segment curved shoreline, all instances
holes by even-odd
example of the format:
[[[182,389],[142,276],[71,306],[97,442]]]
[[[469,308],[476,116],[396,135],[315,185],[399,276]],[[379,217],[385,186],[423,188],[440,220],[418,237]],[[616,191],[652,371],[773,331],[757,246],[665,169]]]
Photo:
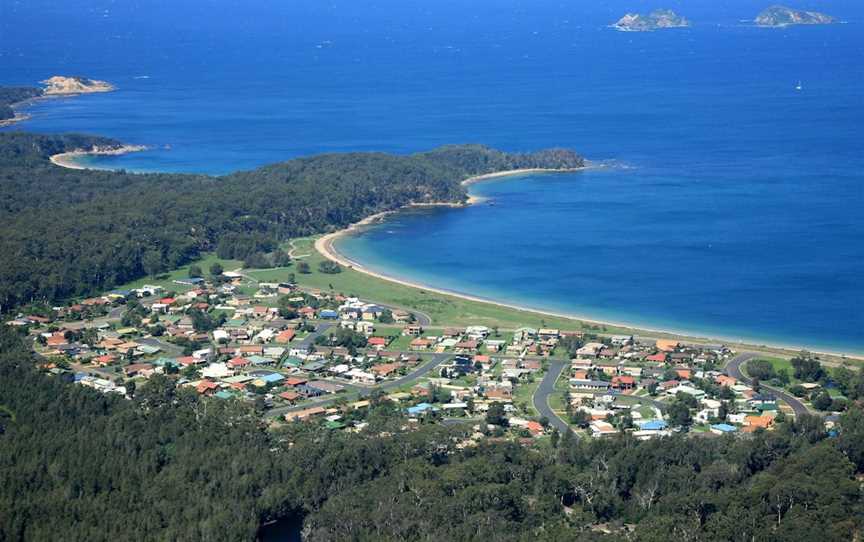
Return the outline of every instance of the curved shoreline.
[[[562,313],[494,300],[443,288],[439,288],[372,270],[340,253],[334,246],[335,241],[364,227],[379,222],[389,215],[398,212],[403,209],[397,209],[372,215],[344,229],[326,234],[315,240],[314,249],[327,259],[372,277],[400,285],[474,302],[484,303],[519,311],[540,315],[567,319],[590,324],[612,326],[622,328],[638,333],[645,332],[677,337],[683,340],[695,342],[719,342],[740,347],[780,350],[792,353],[805,349],[814,353],[857,360],[864,360],[864,354],[859,353],[830,351],[786,344],[768,342],[756,344],[752,340],[714,335],[701,337],[685,331],[645,327],[627,323],[596,319],[575,314]],[[562,173],[580,171],[586,168],[564,170],[540,169],[518,170],[499,172],[472,177],[461,182],[465,185],[512,176],[533,173]],[[437,206],[464,207],[477,201],[475,196],[470,196],[468,202],[463,204],[455,203],[411,204],[408,208]]]
[[[116,148],[101,148],[97,147],[90,150],[78,150],[61,153],[50,156],[51,163],[57,166],[76,170],[99,169],[91,167],[83,166],[76,160],[86,156],[117,156],[134,152],[140,152],[148,149],[146,146],[138,145],[124,145]]]

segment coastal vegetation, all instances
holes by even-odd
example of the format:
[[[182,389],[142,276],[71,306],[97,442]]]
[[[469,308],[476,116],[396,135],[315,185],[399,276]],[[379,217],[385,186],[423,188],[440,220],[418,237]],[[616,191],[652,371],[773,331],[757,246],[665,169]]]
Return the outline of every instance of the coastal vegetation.
[[[285,264],[287,259],[271,251],[287,238],[338,230],[375,213],[394,210],[412,203],[463,202],[467,195],[461,181],[471,176],[511,169],[580,167],[585,161],[572,151],[556,150],[525,154],[509,154],[476,145],[446,147],[408,156],[394,156],[377,153],[332,154],[299,159],[221,177],[171,174],[133,174],[122,171],[69,170],[49,163],[50,155],[84,149],[120,147],[118,141],[81,135],[47,136],[5,132],[0,135],[0,216],[5,222],[0,238],[0,252],[15,256],[0,261],[0,306],[4,311],[24,303],[45,303],[95,293],[147,276],[156,275],[189,263],[214,249],[221,258],[243,260],[255,267]]]
[[[16,115],[13,106],[19,103],[42,95],[42,90],[34,87],[0,87],[0,122],[15,118]]]

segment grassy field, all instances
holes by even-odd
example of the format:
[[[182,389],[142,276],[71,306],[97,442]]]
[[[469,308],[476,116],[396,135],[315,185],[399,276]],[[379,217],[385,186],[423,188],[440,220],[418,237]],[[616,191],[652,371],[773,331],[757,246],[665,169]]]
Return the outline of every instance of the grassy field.
[[[123,290],[128,290],[141,287],[146,284],[161,286],[167,291],[186,292],[192,288],[189,286],[173,283],[174,280],[189,278],[189,269],[191,265],[198,265],[206,276],[209,272],[209,269],[212,264],[219,263],[225,271],[241,268],[243,264],[240,260],[226,260],[218,258],[214,253],[208,253],[201,259],[169,272],[155,276],[146,277],[117,287],[116,289]]]

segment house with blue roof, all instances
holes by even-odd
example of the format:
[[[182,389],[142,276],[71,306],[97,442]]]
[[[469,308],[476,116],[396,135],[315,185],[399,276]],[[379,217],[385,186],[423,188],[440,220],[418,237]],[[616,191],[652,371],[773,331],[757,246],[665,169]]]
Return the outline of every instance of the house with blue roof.
[[[326,309],[319,311],[319,317],[322,319],[337,319],[338,317],[338,312],[334,310]]]
[[[710,426],[711,432],[717,434],[726,434],[733,433],[737,431],[737,427],[729,424],[723,423],[715,424]]]
[[[659,431],[664,430],[668,427],[668,423],[664,420],[650,420],[639,424],[640,430],[647,431]]]
[[[414,416],[418,415],[430,410],[437,410],[431,404],[423,402],[408,408],[407,411],[409,415]]]
[[[281,382],[286,378],[282,374],[276,373],[271,373],[266,375],[261,376],[260,379],[266,382],[271,384]]]

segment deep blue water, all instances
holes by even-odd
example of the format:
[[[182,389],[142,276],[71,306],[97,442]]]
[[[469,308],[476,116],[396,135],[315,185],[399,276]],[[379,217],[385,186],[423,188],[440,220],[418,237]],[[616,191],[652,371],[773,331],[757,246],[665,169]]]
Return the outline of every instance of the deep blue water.
[[[864,351],[864,240],[861,210],[864,206],[864,5],[855,0],[795,3],[837,15],[848,25],[770,30],[740,24],[771,2],[694,0],[686,2],[574,2],[527,0],[408,2],[392,0],[156,2],[22,0],[4,2],[0,22],[0,84],[29,84],[54,74],[80,74],[115,82],[117,93],[44,101],[30,108],[33,119],[19,127],[42,132],[83,131],[153,146],[149,152],[95,161],[103,167],[222,173],[318,152],[361,150],[412,152],[448,143],[478,142],[513,151],[567,145],[590,157],[626,166],[572,176],[515,179],[476,186],[497,205],[401,216],[368,234],[341,243],[340,248],[366,264],[436,285],[551,309],[637,323],[842,350]],[[628,10],[645,11],[670,6],[695,22],[692,29],[642,34],[618,33],[604,27]]]

